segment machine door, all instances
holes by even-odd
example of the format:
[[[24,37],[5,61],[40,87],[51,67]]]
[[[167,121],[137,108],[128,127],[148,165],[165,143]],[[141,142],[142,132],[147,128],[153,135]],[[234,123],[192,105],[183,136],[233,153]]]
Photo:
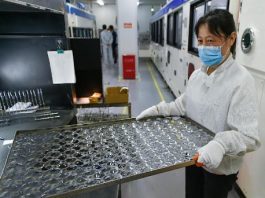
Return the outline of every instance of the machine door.
[[[237,54],[236,58],[239,63],[245,66],[255,70],[265,72],[264,55],[264,51],[265,41],[264,37],[265,27],[264,22],[262,19],[264,16],[265,2],[257,0],[246,0],[241,2],[241,9],[239,21],[240,26],[239,27],[238,41],[237,50]]]
[[[264,132],[265,126],[264,122],[265,114],[265,100],[264,96],[265,88],[265,74],[264,49],[265,43],[264,34],[265,30],[264,19],[265,1],[253,0],[245,0],[241,2],[241,11],[239,15],[239,32],[237,40],[237,44],[236,57],[237,62],[246,67],[252,74],[255,79],[256,83],[257,92],[258,98],[259,120],[259,127],[261,142],[261,147],[256,151],[252,153],[246,154],[243,165],[239,173],[238,183],[241,189],[247,197],[265,197],[265,190],[264,186],[265,178],[265,174],[264,170],[265,164],[264,154],[265,150],[265,137]]]
[[[99,39],[70,39],[71,49],[73,50],[75,69],[76,78],[75,93],[77,98],[90,97],[94,92],[103,93],[102,76],[101,60],[100,47],[100,43]]]

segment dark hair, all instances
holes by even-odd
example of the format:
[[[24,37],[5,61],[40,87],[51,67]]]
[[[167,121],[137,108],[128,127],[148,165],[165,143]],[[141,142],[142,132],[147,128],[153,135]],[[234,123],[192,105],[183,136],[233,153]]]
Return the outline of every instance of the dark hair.
[[[107,27],[105,24],[104,24],[102,27],[104,31]]]
[[[109,28],[109,30],[113,30],[114,29],[113,25],[110,25]]]
[[[232,14],[226,10],[220,9],[216,9],[212,11],[211,11],[199,19],[196,25],[195,26],[195,32],[197,37],[198,37],[199,29],[201,25],[207,24],[210,32],[215,35],[217,36],[221,36],[223,33],[226,38],[230,36],[232,32],[236,32],[236,28],[234,20]],[[235,42],[231,48],[230,50],[234,55],[236,44],[236,40]]]

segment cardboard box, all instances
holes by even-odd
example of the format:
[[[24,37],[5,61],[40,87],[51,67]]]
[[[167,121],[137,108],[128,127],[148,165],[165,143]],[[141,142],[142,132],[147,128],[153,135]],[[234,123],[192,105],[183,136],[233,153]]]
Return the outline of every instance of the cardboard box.
[[[99,103],[101,99],[101,93],[96,93],[96,92],[91,96],[89,98],[90,103]]]
[[[106,103],[128,103],[129,94],[128,93],[128,88],[126,87],[109,87],[106,89],[105,102]]]

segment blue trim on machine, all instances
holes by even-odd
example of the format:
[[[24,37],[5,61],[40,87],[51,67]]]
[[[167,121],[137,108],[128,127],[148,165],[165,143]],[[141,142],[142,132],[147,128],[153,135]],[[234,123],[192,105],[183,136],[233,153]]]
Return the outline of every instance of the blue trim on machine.
[[[65,7],[65,11],[70,14],[74,14],[78,16],[92,20],[95,20],[95,16],[84,11],[79,9],[80,8],[76,8],[66,4]]]
[[[163,16],[164,15],[168,13],[169,11],[174,9],[188,1],[189,0],[174,0],[172,1],[168,4],[153,15],[150,20],[151,23],[157,20]]]
[[[77,2],[76,4],[78,8],[85,10],[85,4],[80,2]]]

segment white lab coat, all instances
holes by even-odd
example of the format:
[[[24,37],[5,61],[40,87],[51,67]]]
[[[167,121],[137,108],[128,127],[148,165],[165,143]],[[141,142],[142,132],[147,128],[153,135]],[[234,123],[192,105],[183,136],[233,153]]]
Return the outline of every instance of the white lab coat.
[[[103,30],[101,33],[100,37],[101,37],[102,50],[103,56],[103,63],[107,65],[111,65],[114,64],[112,49],[112,47],[113,37],[111,32],[107,30]]]
[[[257,109],[255,82],[253,78],[245,68],[237,64],[231,55],[224,63],[215,70],[212,74],[208,76],[204,67],[194,72],[190,79],[185,93],[180,96],[174,102],[157,105],[159,113],[166,116],[171,115],[184,115],[199,123],[212,131],[216,133],[214,140],[219,142],[223,147],[225,151],[224,157],[220,165],[216,169],[210,170],[206,168],[208,171],[217,174],[223,174],[227,175],[237,173],[242,163],[243,155],[247,152],[256,150],[260,144],[260,140],[258,134]]]

